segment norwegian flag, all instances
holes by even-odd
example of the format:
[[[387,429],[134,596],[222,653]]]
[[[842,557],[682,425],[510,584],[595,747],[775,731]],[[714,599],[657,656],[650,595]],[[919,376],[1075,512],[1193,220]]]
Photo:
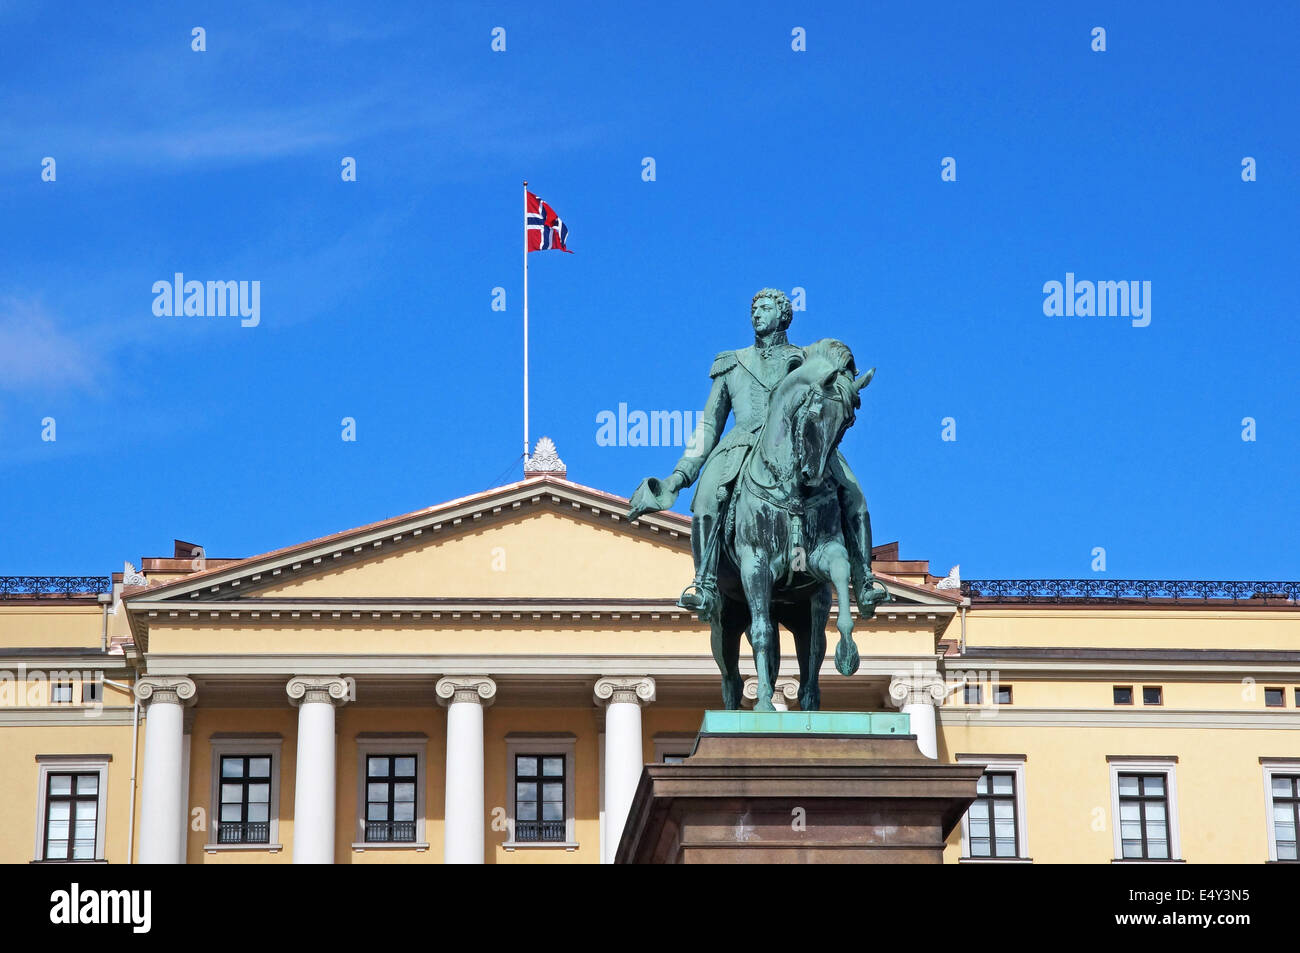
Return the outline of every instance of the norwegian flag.
[[[528,252],[552,249],[572,253],[566,246],[568,228],[549,205],[531,192],[527,192],[527,212],[526,216],[527,248]]]

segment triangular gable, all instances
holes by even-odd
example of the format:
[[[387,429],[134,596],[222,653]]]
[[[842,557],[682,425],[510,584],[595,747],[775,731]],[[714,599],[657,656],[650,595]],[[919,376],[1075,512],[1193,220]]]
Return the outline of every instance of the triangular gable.
[[[271,596],[295,598],[428,598],[451,597],[519,598],[556,596],[648,598],[674,594],[692,577],[688,519],[673,513],[649,514],[630,525],[624,518],[627,500],[550,476],[531,479],[423,510],[221,566],[158,587],[128,589],[123,593],[132,606],[161,603],[230,601]]]

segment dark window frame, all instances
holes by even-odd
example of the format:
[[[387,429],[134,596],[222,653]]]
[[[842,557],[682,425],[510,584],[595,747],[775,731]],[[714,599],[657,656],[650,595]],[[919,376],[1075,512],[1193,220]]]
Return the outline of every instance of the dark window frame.
[[[1286,706],[1285,689],[1281,687],[1273,686],[1264,687],[1264,698],[1266,707],[1280,707],[1284,708]],[[1269,692],[1276,692],[1278,701],[1275,704],[1269,701]]]
[[[61,680],[50,682],[50,702],[54,705],[70,705],[74,703],[74,683],[70,680]],[[66,689],[66,699],[58,698],[58,694],[61,689]]]
[[[1119,829],[1121,859],[1134,860],[1173,860],[1173,842],[1170,813],[1170,778],[1167,772],[1119,772],[1116,776],[1116,795],[1121,811],[1115,822]],[[1141,853],[1138,857],[1127,857],[1124,852],[1125,841],[1122,828],[1122,807],[1126,802],[1137,803],[1139,808],[1139,825]],[[1147,837],[1147,804],[1160,803],[1164,821],[1166,852],[1165,857],[1151,857]],[[1138,778],[1138,795],[1126,795],[1122,793],[1122,781],[1126,778]],[[1163,788],[1163,795],[1147,795],[1146,790],[1146,780],[1160,778]]]
[[[514,756],[514,789],[511,793],[514,808],[513,815],[515,828],[513,838],[514,842],[541,843],[565,843],[568,837],[568,759],[563,751],[539,752],[516,752]],[[544,813],[543,784],[559,783],[561,794],[561,819],[548,821],[539,816],[533,820],[521,820],[519,816],[519,804],[518,789],[521,784],[534,785],[535,799],[539,814]],[[548,775],[544,773],[545,759],[558,759],[560,763],[560,775]],[[536,774],[526,774],[519,771],[520,759],[536,759]]]
[[[100,818],[100,800],[104,779],[101,771],[49,771],[46,775],[45,803],[42,831],[42,860],[57,863],[66,862],[71,863],[92,861],[98,858],[99,848],[98,834]],[[95,833],[92,839],[91,857],[85,858],[74,858],[78,815],[77,806],[79,802],[94,803],[94,815]],[[69,803],[68,827],[66,857],[50,857],[50,826],[52,822],[51,809],[54,803]],[[96,790],[94,795],[78,795],[78,779],[93,776],[96,780]],[[53,780],[60,777],[70,778],[69,795],[55,794],[53,790]]]
[[[1006,704],[1008,705],[1013,703],[1013,697],[1012,686],[1008,685],[997,685],[994,691],[994,698],[995,704]],[[1005,691],[1006,695],[1005,701],[1000,695]]]
[[[1290,842],[1297,858],[1281,858],[1281,842],[1277,837],[1276,818],[1272,818],[1273,834],[1273,848],[1278,860],[1290,863],[1300,858],[1300,774],[1279,773],[1272,773],[1269,779],[1270,813],[1279,802],[1290,805],[1292,814],[1293,834],[1297,839]],[[1273,784],[1278,778],[1289,781],[1291,789],[1289,795],[1279,796],[1272,791]]]
[[[1133,689],[1133,685],[1113,685],[1113,704],[1118,705],[1133,705],[1135,702]],[[1118,694],[1122,691],[1126,691],[1128,694],[1128,701],[1121,701]]]
[[[417,826],[419,818],[415,816],[419,811],[419,781],[420,759],[417,752],[394,751],[388,752],[367,753],[365,757],[365,777],[363,781],[365,797],[365,843],[415,843],[417,839]],[[400,783],[412,783],[412,818],[408,820],[395,820],[395,804],[407,802],[396,800],[396,786]],[[389,762],[388,773],[381,776],[371,775],[371,761],[383,758]],[[386,785],[387,797],[385,801],[371,800],[369,787],[372,783]],[[398,774],[396,763],[398,758],[410,758],[413,762],[411,773]],[[371,804],[385,804],[386,820],[371,819]]]
[[[1143,705],[1158,706],[1163,706],[1163,686],[1155,686],[1145,685],[1142,687],[1143,697]],[[1147,696],[1147,692],[1155,692],[1155,701],[1148,701]]]
[[[976,838],[971,831],[971,820],[968,809],[967,821],[969,853],[971,858],[988,859],[1022,858],[1019,831],[1019,813],[1017,800],[1018,794],[1016,772],[1003,769],[988,769],[980,778],[985,782],[987,793],[977,794],[971,808],[982,801],[987,803],[989,830],[989,836],[985,838],[988,842],[990,854],[979,854],[974,851]],[[1013,838],[1013,854],[1001,854],[997,852],[996,819],[996,807],[997,802],[1009,802],[1011,806],[1011,819]],[[993,776],[1008,777],[1011,783],[1011,794],[993,794]]]
[[[270,844],[271,804],[274,793],[274,774],[277,769],[275,758],[270,753],[238,754],[222,754],[218,756],[217,801],[217,816],[215,820],[217,831],[217,844]],[[249,786],[254,783],[267,785],[267,821],[249,821],[248,816],[250,804],[262,804],[249,801]],[[237,802],[224,800],[224,786],[228,784],[237,784],[241,785],[240,821],[222,821],[223,806]],[[268,759],[268,774],[264,777],[250,777],[250,762],[255,759]],[[240,777],[228,777],[225,772],[226,761],[242,760]]]
[[[973,684],[968,683],[963,686],[963,700],[964,704],[973,705],[979,705],[983,704],[982,697],[982,685],[977,683]]]

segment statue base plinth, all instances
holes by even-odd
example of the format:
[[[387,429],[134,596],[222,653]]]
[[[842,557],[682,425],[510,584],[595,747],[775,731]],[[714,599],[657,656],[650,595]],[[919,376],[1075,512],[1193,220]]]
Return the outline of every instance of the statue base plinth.
[[[645,765],[616,854],[615,863],[941,863],[946,839],[974,799],[982,764],[943,764],[921,755],[905,715],[891,713],[709,711],[690,757],[678,764]]]

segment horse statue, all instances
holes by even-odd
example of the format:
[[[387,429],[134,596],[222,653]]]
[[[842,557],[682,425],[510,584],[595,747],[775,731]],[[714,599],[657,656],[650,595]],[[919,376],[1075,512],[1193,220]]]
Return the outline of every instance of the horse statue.
[[[874,369],[854,380],[852,352],[840,341],[825,339],[806,347],[803,363],[786,375],[772,394],[765,423],[736,480],[721,542],[718,582],[722,605],[711,621],[711,648],[721,671],[724,708],[740,709],[743,683],[738,666],[741,633],[747,630],[758,672],[756,711],[774,711],[772,697],[780,661],[778,622],[794,635],[799,667],[799,704],[803,711],[820,709],[819,671],[826,652],[826,633],[833,588],[838,607],[837,628],[841,636],[835,652],[836,670],[847,677],[857,671],[860,659],[853,637],[849,558],[845,547],[836,488],[827,473],[830,462],[860,403],[859,392],[872,380]],[[873,589],[870,606],[889,597],[883,588]]]

